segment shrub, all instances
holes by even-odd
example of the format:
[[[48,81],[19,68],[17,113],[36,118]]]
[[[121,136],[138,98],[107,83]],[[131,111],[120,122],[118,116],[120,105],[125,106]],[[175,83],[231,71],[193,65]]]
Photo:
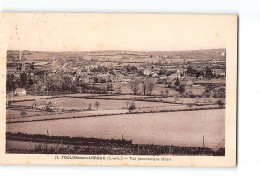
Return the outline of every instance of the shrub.
[[[132,102],[128,108],[130,114],[131,113],[133,112],[134,109],[135,111],[136,107],[135,102]]]
[[[100,105],[100,104],[97,100],[95,103],[96,108],[98,109]]]
[[[27,112],[23,110],[21,112],[21,116],[26,116],[27,114]]]
[[[92,110],[92,104],[88,104],[88,110]]]
[[[219,107],[223,108],[221,107],[224,107],[224,102],[223,101],[219,99],[217,102],[218,106],[219,104]]]

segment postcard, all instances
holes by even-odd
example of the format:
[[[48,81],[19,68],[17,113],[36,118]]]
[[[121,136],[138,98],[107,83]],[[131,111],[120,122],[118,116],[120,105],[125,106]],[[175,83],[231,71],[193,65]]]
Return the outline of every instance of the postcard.
[[[90,165],[179,166],[232,167],[236,166],[236,121],[237,97],[237,15],[188,15],[166,14],[60,13],[19,13],[8,12],[0,14],[0,59],[1,81],[0,142],[0,164],[64,165]]]

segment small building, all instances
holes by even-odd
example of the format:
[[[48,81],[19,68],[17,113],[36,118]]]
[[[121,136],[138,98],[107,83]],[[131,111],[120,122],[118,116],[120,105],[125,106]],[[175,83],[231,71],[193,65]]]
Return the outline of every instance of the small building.
[[[122,83],[126,84],[130,82],[131,80],[128,78],[124,78],[123,80],[122,78]]]
[[[50,112],[59,112],[60,110],[59,106],[57,106],[54,102],[50,101],[46,106],[46,110]]]
[[[159,78],[158,74],[156,73],[155,73],[151,76],[154,78]]]
[[[187,76],[187,68],[178,68],[176,72],[178,76],[179,79],[184,78]]]
[[[143,72],[144,75],[149,76],[152,72],[150,68],[146,68]]]
[[[23,88],[16,88],[14,93],[16,97],[17,96],[22,96],[26,95],[26,90]]]
[[[77,87],[77,91],[78,93],[82,93],[82,87]]]
[[[45,100],[39,99],[37,100],[35,100],[33,104],[30,106],[35,109],[45,110],[47,106],[47,102]]]
[[[214,76],[218,76],[225,77],[226,75],[226,73],[224,69],[220,69],[214,68],[215,69],[211,69],[212,73]]]

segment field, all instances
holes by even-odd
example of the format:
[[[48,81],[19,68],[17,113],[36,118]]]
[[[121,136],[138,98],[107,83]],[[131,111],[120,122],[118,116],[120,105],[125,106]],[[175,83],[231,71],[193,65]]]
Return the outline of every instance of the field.
[[[98,102],[100,103],[99,110],[103,110],[120,109],[126,109],[128,105],[125,103],[128,101],[122,100],[113,100],[99,99],[95,99],[75,98],[71,98],[66,97],[62,98],[42,99],[46,101],[47,102],[52,101],[62,109],[69,110],[73,109],[78,110],[87,110],[90,103],[92,107],[93,110],[97,110],[97,107],[95,107],[95,103]],[[164,104],[162,103],[151,102],[145,101],[135,101],[135,103],[138,108],[153,107],[157,107],[164,106]],[[34,101],[23,101],[19,102],[15,102],[11,104],[13,105],[18,106],[30,106],[32,105]],[[131,100],[127,102],[131,103]]]
[[[47,112],[38,111],[26,110],[26,115],[22,116],[21,114],[22,110],[7,109],[7,119],[12,119],[21,118],[27,116],[41,116],[51,114]]]
[[[126,101],[122,100],[117,100],[93,99],[72,98],[71,98],[57,98],[50,100],[52,101],[62,108],[67,110],[70,109],[83,109],[87,110],[89,104],[92,104],[92,107],[94,110],[98,108],[95,107],[95,102],[99,102],[100,104],[99,110],[104,110],[121,109],[125,109],[127,108]],[[136,106],[140,108],[149,107],[154,107],[159,106],[161,105],[160,104],[152,102],[147,102],[135,101]],[[161,104],[162,107],[164,105],[162,104]]]
[[[161,155],[192,155],[215,156],[225,156],[225,148],[219,148],[217,151],[207,147],[185,147],[169,145],[139,144],[132,144],[131,139],[130,141],[123,139],[107,139],[89,138],[79,137],[57,136],[40,135],[19,133],[11,133],[7,132],[6,135],[6,153],[38,154],[90,154],[90,155],[94,153],[100,155]],[[107,157],[99,156],[100,159],[104,159]]]
[[[117,116],[95,117],[91,117],[75,119],[65,119],[53,121],[28,122],[22,123],[7,123],[7,132],[15,133],[20,132],[30,134],[46,134],[48,128],[48,133],[52,136],[67,136],[90,137],[108,139],[114,138],[115,139],[121,139],[123,135],[126,140],[133,140],[133,143],[144,144],[172,145],[183,146],[195,146],[199,147],[203,145],[202,140],[205,136],[205,143],[206,147],[217,149],[224,146],[225,134],[225,110],[221,109],[222,110],[211,110],[195,111],[177,112],[142,114],[129,114]]]
[[[124,58],[124,62],[157,62],[159,58],[166,55],[170,55],[169,61],[172,60],[178,62],[183,61],[183,58],[186,58],[188,60],[204,60],[212,57],[221,56],[222,53],[225,52],[225,49],[211,49],[213,50],[179,51],[142,51],[138,52],[128,51],[117,51],[113,50],[109,51],[77,52],[50,52],[30,51],[24,52],[24,56],[27,61],[35,61],[39,60],[39,62],[43,62],[44,59],[47,58],[54,60],[61,58],[77,58],[81,57],[85,59],[86,60],[90,60],[93,58],[97,59],[100,61],[117,61],[123,57]],[[157,57],[153,57],[149,58],[150,55],[159,56]],[[109,60],[107,59],[109,56]]]
[[[7,122],[16,122],[41,120],[62,119],[85,117],[97,116],[104,115],[116,115],[129,113],[128,108],[133,101],[136,107],[135,112],[141,113],[158,112],[176,111],[211,108],[210,109],[219,107],[216,103],[218,99],[210,98],[183,98],[173,97],[163,98],[159,96],[126,95],[110,95],[76,94],[67,94],[69,95],[51,96],[25,96],[21,97],[12,103],[12,107],[7,109]],[[40,99],[44,100],[47,102],[51,101],[59,107],[60,111],[56,112],[50,112],[43,110],[32,109],[31,105],[32,105],[34,101]],[[95,102],[99,102],[99,107],[95,106]],[[195,103],[199,103],[202,105],[197,107]],[[191,107],[186,104],[193,104]],[[91,103],[91,109],[89,107]]]

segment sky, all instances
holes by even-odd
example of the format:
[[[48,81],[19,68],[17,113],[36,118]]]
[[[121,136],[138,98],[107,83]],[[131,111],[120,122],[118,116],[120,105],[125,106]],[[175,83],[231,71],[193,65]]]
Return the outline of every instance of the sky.
[[[236,31],[236,16],[232,15],[180,15],[158,14],[154,15],[148,14],[102,14],[50,13],[22,13],[18,14],[12,13],[1,14],[5,24],[4,33],[8,34],[6,37],[6,48],[12,50],[58,51],[84,51],[107,50],[127,50],[150,51],[166,51],[189,50],[205,49],[226,48],[230,40],[230,36]]]

